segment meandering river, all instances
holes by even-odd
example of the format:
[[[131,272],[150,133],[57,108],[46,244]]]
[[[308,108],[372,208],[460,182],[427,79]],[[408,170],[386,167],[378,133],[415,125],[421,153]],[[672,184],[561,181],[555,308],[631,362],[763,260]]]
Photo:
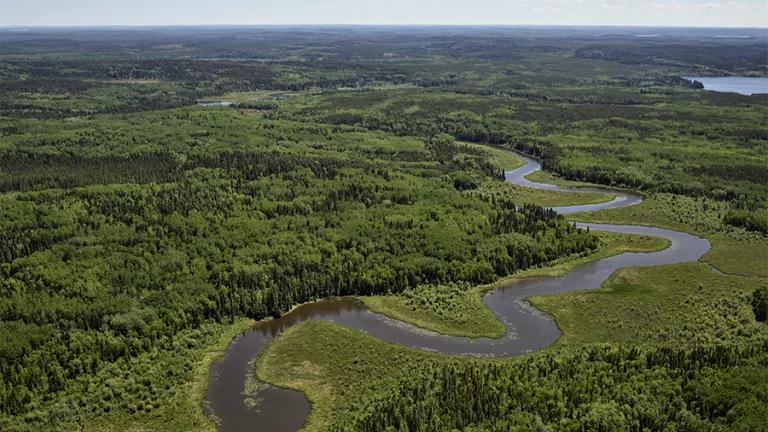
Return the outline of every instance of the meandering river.
[[[245,402],[247,376],[252,373],[253,361],[277,335],[289,327],[307,320],[324,320],[362,331],[386,341],[449,355],[506,357],[541,349],[553,344],[561,334],[552,318],[536,309],[524,300],[528,296],[597,288],[616,270],[625,267],[670,264],[697,260],[711,248],[707,240],[685,233],[660,228],[630,225],[577,223],[577,227],[595,230],[655,236],[670,239],[670,247],[662,251],[647,253],[624,253],[581,265],[562,277],[526,279],[510,283],[485,295],[483,301],[507,328],[507,334],[499,339],[454,337],[431,332],[368,310],[364,305],[350,298],[323,301],[302,305],[279,319],[259,323],[233,340],[222,358],[214,363],[211,370],[204,408],[222,432],[256,431],[273,432],[296,431],[302,427],[310,411],[310,404],[302,392],[259,383],[256,389],[249,389],[250,398],[258,400],[256,408],[249,408]],[[604,188],[584,188],[574,189],[533,182],[524,177],[542,167],[537,161],[515,153],[526,162],[524,166],[506,173],[506,180],[519,186],[572,192],[579,191],[610,192],[616,197],[611,201],[597,204],[555,207],[556,211],[563,214],[628,206],[642,202],[642,197],[627,192]]]

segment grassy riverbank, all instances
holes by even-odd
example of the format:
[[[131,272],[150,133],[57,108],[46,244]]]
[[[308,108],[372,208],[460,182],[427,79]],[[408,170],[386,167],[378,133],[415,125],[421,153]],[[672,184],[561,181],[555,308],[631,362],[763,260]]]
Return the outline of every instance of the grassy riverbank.
[[[626,399],[650,412],[680,411],[669,407],[669,398],[676,404],[719,403],[734,414],[727,417],[723,414],[709,416],[689,411],[678,422],[692,421],[715,430],[752,431],[761,430],[762,420],[768,411],[753,395],[765,394],[768,369],[759,365],[760,355],[741,354],[743,360],[735,360],[739,367],[693,362],[682,370],[645,362],[668,353],[654,348],[601,344],[561,345],[532,354],[508,359],[488,360],[446,357],[387,343],[365,334],[325,322],[309,321],[293,327],[272,343],[257,363],[257,372],[262,379],[302,391],[312,401],[312,410],[303,432],[366,430],[355,422],[403,400],[404,408],[434,399],[433,409],[441,410],[441,400],[448,404],[455,391],[451,386],[469,386],[472,396],[481,398],[480,392],[498,395],[502,404],[498,413],[487,415],[487,422],[498,418],[513,423],[521,422],[525,431],[539,424],[533,417],[547,413],[548,422],[582,425],[588,430],[596,413],[616,413],[619,409],[610,401]],[[547,409],[554,397],[577,409],[568,411]],[[407,389],[420,385],[425,379],[438,382],[413,395]],[[521,402],[520,415],[508,418],[507,404],[517,406],[516,401]],[[735,385],[737,389],[724,400],[717,399],[727,388]],[[566,397],[574,386],[580,386],[579,398]],[[417,416],[423,426],[435,420]],[[484,427],[467,430],[513,430]],[[623,426],[623,417],[616,417],[614,425]],[[454,416],[465,415],[465,411],[450,413]],[[509,394],[519,394],[522,401]],[[662,391],[666,398],[657,397]]]
[[[728,204],[705,198],[699,198],[670,194],[651,194],[641,203],[634,206],[601,211],[574,214],[567,216],[574,220],[593,222],[649,225],[683,231],[702,236],[710,240],[712,249],[702,258],[725,273],[768,277],[768,237],[761,234],[725,224],[722,218],[728,210]]]
[[[627,268],[619,270],[599,289],[548,296],[536,296],[529,299],[533,305],[554,317],[564,334],[557,343],[570,345],[597,342],[615,342],[641,344],[663,344],[673,340],[677,344],[698,345],[731,341],[738,337],[746,338],[765,333],[765,326],[755,320],[748,299],[752,292],[766,282],[756,278],[718,274],[702,263],[686,263],[668,266]]]
[[[218,326],[199,346],[190,350],[186,356],[193,364],[184,381],[169,386],[166,392],[168,399],[158,403],[159,409],[153,411],[128,413],[120,410],[114,413],[106,412],[100,416],[86,418],[80,426],[77,422],[62,423],[60,430],[72,430],[110,432],[142,432],[151,431],[174,432],[178,431],[195,432],[216,432],[216,426],[201,408],[203,404],[208,385],[210,366],[223,355],[233,338],[253,325],[253,320],[242,318],[231,324]],[[144,369],[143,375],[147,380],[157,368],[162,374],[167,374],[176,366],[162,363],[154,365],[155,369]]]
[[[479,189],[479,193],[491,193],[506,197],[517,203],[523,204],[528,203],[539,205],[546,207],[554,207],[570,205],[578,205],[595,204],[610,201],[615,197],[611,194],[607,193],[583,192],[572,192],[554,191],[528,188],[505,183],[507,184],[495,184],[487,185],[483,188]]]
[[[506,332],[504,327],[482,301],[482,296],[491,289],[506,284],[523,277],[545,276],[549,277],[562,275],[580,265],[625,252],[651,252],[666,248],[669,244],[668,240],[648,236],[601,232],[595,232],[601,238],[601,247],[593,254],[563,259],[553,263],[549,266],[529,269],[491,285],[475,287],[462,287],[455,285],[433,285],[419,287],[396,295],[359,297],[369,309],[438,333],[469,337],[484,337],[499,338]]]
[[[498,167],[502,168],[505,170],[513,170],[525,165],[524,161],[508,151],[495,146],[477,144],[475,143],[461,142],[460,145],[464,145],[469,147],[486,153],[487,159]]]
[[[422,328],[440,333],[468,337],[482,337],[499,338],[506,333],[506,329],[485,305],[481,299],[484,292],[481,288],[452,284],[450,285],[425,285],[396,295],[359,297],[370,310],[381,313],[398,320],[410,323]]]
[[[710,238],[714,250],[706,255],[706,260],[726,271],[743,272],[749,276],[719,274],[703,263],[688,263],[668,266],[629,268],[618,271],[602,287],[587,291],[532,297],[532,303],[555,318],[563,333],[557,344],[526,359],[518,358],[496,361],[511,368],[522,361],[547,362],[570,357],[595,343],[608,343],[612,346],[637,346],[652,349],[656,346],[680,347],[755,341],[768,336],[768,327],[755,321],[749,302],[751,292],[767,283],[759,263],[765,250],[762,238],[739,229],[725,226],[717,216],[723,209],[711,201],[663,194],[652,196],[642,204],[628,208],[576,215],[574,219],[613,223],[641,223],[691,232]],[[310,431],[332,429],[334,424],[349,424],[353,412],[393,386],[392,377],[423,367],[441,369],[452,361],[448,358],[388,344],[359,333],[322,323],[304,323],[270,346],[257,371],[266,380],[305,391],[316,407],[306,427]],[[558,276],[585,262],[631,250],[658,250],[668,246],[667,240],[652,237],[598,232],[604,244],[597,253],[576,259],[567,259],[548,267],[530,269],[513,277]],[[414,312],[405,298],[384,297],[367,301],[371,307],[401,319],[454,334],[480,334],[491,325],[462,327],[458,319],[451,322],[445,311],[462,309],[430,307]],[[753,430],[766,413],[740,398],[732,398],[732,404],[742,404],[749,413],[737,416],[732,430]],[[756,393],[755,378],[767,372],[759,368],[740,371],[729,370],[735,380],[743,380],[745,394]],[[462,311],[481,313],[481,293],[508,280],[489,286],[471,288],[473,297],[454,296],[452,301],[475,305]],[[663,374],[654,376],[657,384],[666,387],[678,385],[675,380]],[[482,360],[462,360],[459,367],[476,361],[483,365]],[[322,348],[326,342],[335,344],[333,349]],[[434,310],[443,310],[439,319]],[[368,365],[358,371],[358,364]]]
[[[615,196],[609,193],[587,192],[567,192],[552,190],[543,190],[519,186],[506,182],[486,182],[475,192],[482,194],[491,194],[504,197],[520,204],[530,203],[547,207],[593,204],[611,201]],[[495,146],[463,143],[469,147],[484,151],[489,161],[495,165],[502,168],[506,171],[517,169],[525,164],[523,160],[517,157],[509,151]],[[540,170],[530,174],[526,177],[534,181],[572,187],[585,186],[592,186],[587,183],[564,180]]]
[[[385,392],[396,385],[402,373],[422,367],[426,363],[440,360],[441,356],[384,342],[360,332],[329,323],[317,321],[307,321],[289,329],[271,344],[256,363],[259,379],[304,392],[312,404],[312,411],[303,432],[327,430],[327,426],[334,422],[341,424],[351,421],[356,402],[377,393]]]
[[[564,179],[544,170],[538,170],[526,176],[527,179],[535,182],[552,184],[563,187],[575,188],[576,187],[605,187],[602,185],[597,185],[593,183]]]
[[[595,231],[595,233],[601,239],[602,245],[595,253],[572,259],[564,259],[554,262],[549,266],[533,268],[526,270],[514,275],[510,279],[514,279],[528,277],[556,277],[564,275],[576,267],[590,262],[627,252],[652,252],[662,250],[670,246],[669,240],[653,236],[606,232]],[[500,283],[506,283],[507,279]]]

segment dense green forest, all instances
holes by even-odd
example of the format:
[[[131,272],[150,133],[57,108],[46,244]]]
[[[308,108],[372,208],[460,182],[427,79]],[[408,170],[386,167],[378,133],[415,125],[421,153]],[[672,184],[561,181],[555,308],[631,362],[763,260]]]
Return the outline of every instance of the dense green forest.
[[[707,92],[683,76],[768,75],[763,34],[749,29],[750,38],[711,38],[704,30],[671,28],[665,40],[646,41],[624,28],[600,37],[588,29],[510,28],[344,28],[220,28],[0,30],[0,430],[140,429],[211,430],[213,424],[180,424],[181,413],[202,417],[201,392],[188,387],[207,378],[207,355],[250,321],[278,317],[299,303],[339,296],[399,295],[416,314],[436,308],[481,327],[488,323],[468,315],[482,305],[473,288],[528,269],[585,258],[605,247],[594,233],[574,229],[568,220],[524,198],[512,199],[498,154],[471,143],[513,149],[538,157],[558,178],[640,190],[650,197],[637,211],[591,216],[629,223],[653,223],[697,233],[716,243],[709,264],[729,263],[727,255],[741,249],[743,288],[768,287],[765,273],[756,270],[768,244],[768,96]],[[767,419],[765,323],[765,293],[724,299],[701,287],[716,318],[734,308],[755,307],[748,324],[740,317],[728,340],[691,347],[674,338],[669,345],[597,339],[504,362],[448,359],[360,339],[359,353],[375,346],[382,356],[369,359],[370,374],[334,384],[357,389],[337,398],[339,421],[308,424],[308,430],[416,431],[421,430],[761,430]],[[395,351],[404,364],[415,364],[404,376],[383,362]],[[340,330],[329,324],[311,324],[319,341]],[[197,106],[204,102],[227,102],[230,106]],[[328,370],[341,360],[329,356]]]
[[[461,430],[476,431],[546,430],[573,431],[683,430],[688,431],[722,430],[747,432],[765,430],[768,411],[766,404],[768,371],[759,365],[765,363],[766,340],[752,345],[700,347],[694,350],[667,348],[641,349],[634,347],[595,346],[503,364],[493,363],[475,364],[464,362],[425,368],[417,377],[407,376],[397,390],[377,397],[352,427],[338,430],[372,431],[406,430],[411,431]]]
[[[0,309],[4,344],[2,408],[9,414],[25,414],[30,403],[43,403],[68,388],[69,382],[84,373],[95,374],[112,362],[147,351],[171,348],[178,333],[210,322],[230,321],[242,315],[256,319],[279,315],[295,304],[332,296],[397,292],[420,284],[459,281],[487,283],[512,272],[596,248],[594,235],[577,230],[552,211],[468,193],[474,183],[499,182],[500,168],[491,165],[477,152],[448,141],[441,144],[441,151],[450,148],[453,158],[437,157],[424,142],[316,124],[266,120],[228,110],[195,108],[74,123],[16,123],[16,130],[4,140],[10,174],[4,184],[5,190],[47,189],[11,194],[2,198],[2,297]]]
[[[541,157],[546,168],[566,178],[652,191],[660,191],[729,200],[749,211],[762,207],[768,198],[768,171],[764,165],[768,139],[765,127],[768,110],[765,95],[743,97],[736,103],[714,105],[679,89],[675,98],[651,93],[641,94],[625,88],[605,92],[627,100],[594,100],[595,92],[573,92],[572,98],[564,99],[561,91],[555,100],[533,101],[516,95],[502,96],[484,96],[415,90],[398,90],[383,95],[379,92],[345,93],[316,96],[309,100],[293,100],[288,113],[278,111],[273,115],[291,118],[310,117],[334,124],[349,124],[402,135],[429,136],[436,133],[447,133],[461,140],[504,145]]]
[[[207,98],[235,101],[239,107],[265,111],[269,117],[357,126],[401,135],[427,137],[446,132],[459,140],[508,146],[543,158],[546,168],[563,177],[638,189],[710,197],[731,202],[735,211],[729,221],[746,228],[765,231],[768,174],[764,162],[768,139],[768,100],[766,94],[747,96],[731,93],[703,92],[682,76],[701,75],[767,75],[763,45],[758,38],[714,38],[694,30],[665,40],[639,40],[627,29],[606,40],[579,29],[557,31],[544,29],[492,29],[479,34],[463,27],[432,35],[427,29],[407,28],[396,34],[381,28],[359,29],[359,33],[330,29],[319,33],[308,27],[292,31],[231,29],[227,31],[171,29],[144,32],[65,31],[39,35],[3,32],[5,55],[0,65],[0,108],[5,116],[48,119],[104,113],[147,111],[190,105]]]

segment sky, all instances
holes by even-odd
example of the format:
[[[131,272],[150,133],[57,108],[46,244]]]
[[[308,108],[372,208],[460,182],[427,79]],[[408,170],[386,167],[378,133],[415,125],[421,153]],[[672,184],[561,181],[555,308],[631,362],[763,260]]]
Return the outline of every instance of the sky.
[[[136,0],[125,1],[105,0],[0,0],[0,26],[166,25],[225,24],[247,25],[270,24],[462,24],[471,25],[494,24],[529,25],[620,25],[730,27],[768,27],[768,0],[379,0],[374,2],[362,0]]]

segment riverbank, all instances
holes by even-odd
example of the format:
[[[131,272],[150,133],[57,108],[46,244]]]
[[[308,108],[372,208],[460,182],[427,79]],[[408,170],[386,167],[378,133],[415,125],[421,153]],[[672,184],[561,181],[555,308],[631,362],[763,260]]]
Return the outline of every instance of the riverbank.
[[[601,247],[593,253],[585,256],[571,257],[553,262],[549,265],[526,270],[502,279],[493,284],[466,288],[460,291],[447,286],[426,286],[398,295],[357,297],[371,310],[434,332],[456,336],[476,338],[482,337],[493,338],[500,338],[506,333],[506,329],[482,301],[483,295],[494,289],[528,277],[554,277],[564,275],[575,267],[626,252],[652,252],[665,249],[671,244],[668,240],[656,237],[605,232],[594,232],[601,238]],[[420,302],[414,302],[414,298],[424,299]]]
[[[521,310],[517,307],[523,299],[533,294],[550,293],[597,286],[617,269],[635,263],[658,264],[696,259],[710,248],[707,242],[689,235],[672,231],[617,225],[598,225],[589,227],[622,233],[651,233],[671,240],[676,251],[645,254],[625,254],[618,256],[616,260],[605,259],[594,262],[595,266],[583,265],[562,278],[535,278],[520,281],[501,290],[494,291],[482,299],[505,324],[509,333],[498,345],[490,339],[480,339],[477,344],[471,339],[456,338],[432,333],[421,334],[415,329],[393,327],[398,322],[387,322],[377,317],[372,326],[356,314],[347,316],[346,311],[329,319],[344,326],[363,330],[378,338],[424,350],[434,350],[447,354],[458,354],[470,352],[498,356],[507,356],[541,349],[550,345],[558,339],[560,332],[555,323],[549,318],[526,309]],[[336,399],[316,394],[316,386],[284,379],[287,376],[270,375],[273,366],[269,360],[276,344],[267,345],[266,352],[258,361],[257,372],[259,377],[282,386],[299,389],[308,389],[314,407],[324,406],[320,401]],[[640,198],[621,192],[622,199],[591,206],[586,208],[610,207],[635,204]],[[318,422],[317,418],[325,418],[324,409],[314,408],[321,414],[311,413],[307,427],[311,430]],[[528,158],[525,172],[535,171],[537,164]],[[285,359],[279,359],[274,363],[285,367]],[[306,328],[307,324],[303,323],[290,329],[299,328]],[[305,366],[312,361],[305,358],[301,364]],[[336,402],[324,404],[333,407],[340,406]],[[294,358],[301,353],[294,351],[290,356]],[[625,261],[630,255],[636,258]],[[320,314],[314,319],[324,319]],[[505,300],[507,295],[513,296]]]
[[[600,288],[551,296],[534,296],[528,299],[535,307],[552,316],[563,333],[556,345],[575,345],[600,342],[614,342],[646,345],[665,344],[674,341],[688,345],[702,345],[730,342],[737,339],[749,339],[764,334],[764,325],[756,321],[748,301],[749,295],[766,282],[752,277],[718,274],[702,263],[687,263],[666,266],[627,268],[618,271]]]
[[[328,305],[328,312],[316,313],[312,304],[296,311],[302,313],[301,318],[282,325],[282,337],[267,345],[265,352],[257,362],[256,368],[259,378],[280,386],[299,390],[306,394],[312,404],[305,430],[321,429],[347,415],[353,415],[356,404],[361,398],[387,391],[385,381],[407,364],[413,366],[422,361],[440,363],[447,359],[427,351],[436,351],[446,354],[475,354],[506,357],[548,347],[560,338],[561,328],[548,316],[525,307],[523,299],[532,295],[561,293],[565,291],[580,290],[611,283],[609,276],[619,269],[635,265],[655,265],[698,260],[709,248],[709,242],[681,232],[627,225],[589,225],[593,230],[604,229],[621,233],[651,233],[673,241],[672,246],[655,253],[621,254],[594,261],[584,256],[586,262],[580,264],[565,262],[558,268],[541,271],[565,276],[522,278],[482,298],[483,302],[488,305],[512,333],[497,342],[490,339],[475,340],[430,333],[372,312],[355,303],[346,303],[341,307],[325,302],[318,305]],[[386,362],[381,364],[365,355],[371,351],[370,343],[394,352],[400,357],[389,359],[372,350]],[[639,198],[624,193],[625,198],[587,208],[609,207],[636,204]],[[368,333],[358,338],[358,333],[345,328],[343,337],[336,326],[311,320],[325,320]],[[649,237],[639,242],[646,247],[660,248],[667,245]],[[614,239],[615,249],[626,248],[627,237]],[[643,323],[652,332],[665,320]],[[582,331],[571,326],[562,330],[566,337]],[[611,297],[600,302],[600,308],[611,307]],[[281,413],[293,413],[294,407],[282,405]],[[318,341],[337,341],[319,347],[314,344]],[[618,318],[632,320],[632,313]],[[644,307],[639,301],[633,308]],[[265,407],[261,412],[269,416]],[[640,295],[658,295],[653,292]],[[306,341],[310,334],[313,342]]]
[[[230,324],[217,325],[217,332],[211,332],[211,338],[189,353],[188,357],[194,360],[194,365],[188,380],[176,388],[168,402],[163,404],[162,408],[148,413],[136,413],[129,416],[123,413],[107,414],[102,416],[85,420],[80,424],[73,422],[67,425],[61,425],[61,430],[77,430],[107,432],[143,432],[147,431],[170,432],[184,431],[193,432],[217,432],[215,421],[204,412],[203,405],[210,378],[210,371],[212,364],[223,356],[235,337],[252,327],[255,323],[252,319],[242,318]]]
[[[612,209],[595,212],[587,212],[568,215],[569,219],[588,222],[615,223],[649,226],[657,226],[698,235],[708,239],[713,247],[702,259],[724,273],[760,277],[768,277],[768,268],[765,264],[768,260],[768,237],[723,223],[722,217],[728,209],[728,204],[705,198],[695,198],[678,195],[660,193],[650,195],[640,204],[630,207]]]

